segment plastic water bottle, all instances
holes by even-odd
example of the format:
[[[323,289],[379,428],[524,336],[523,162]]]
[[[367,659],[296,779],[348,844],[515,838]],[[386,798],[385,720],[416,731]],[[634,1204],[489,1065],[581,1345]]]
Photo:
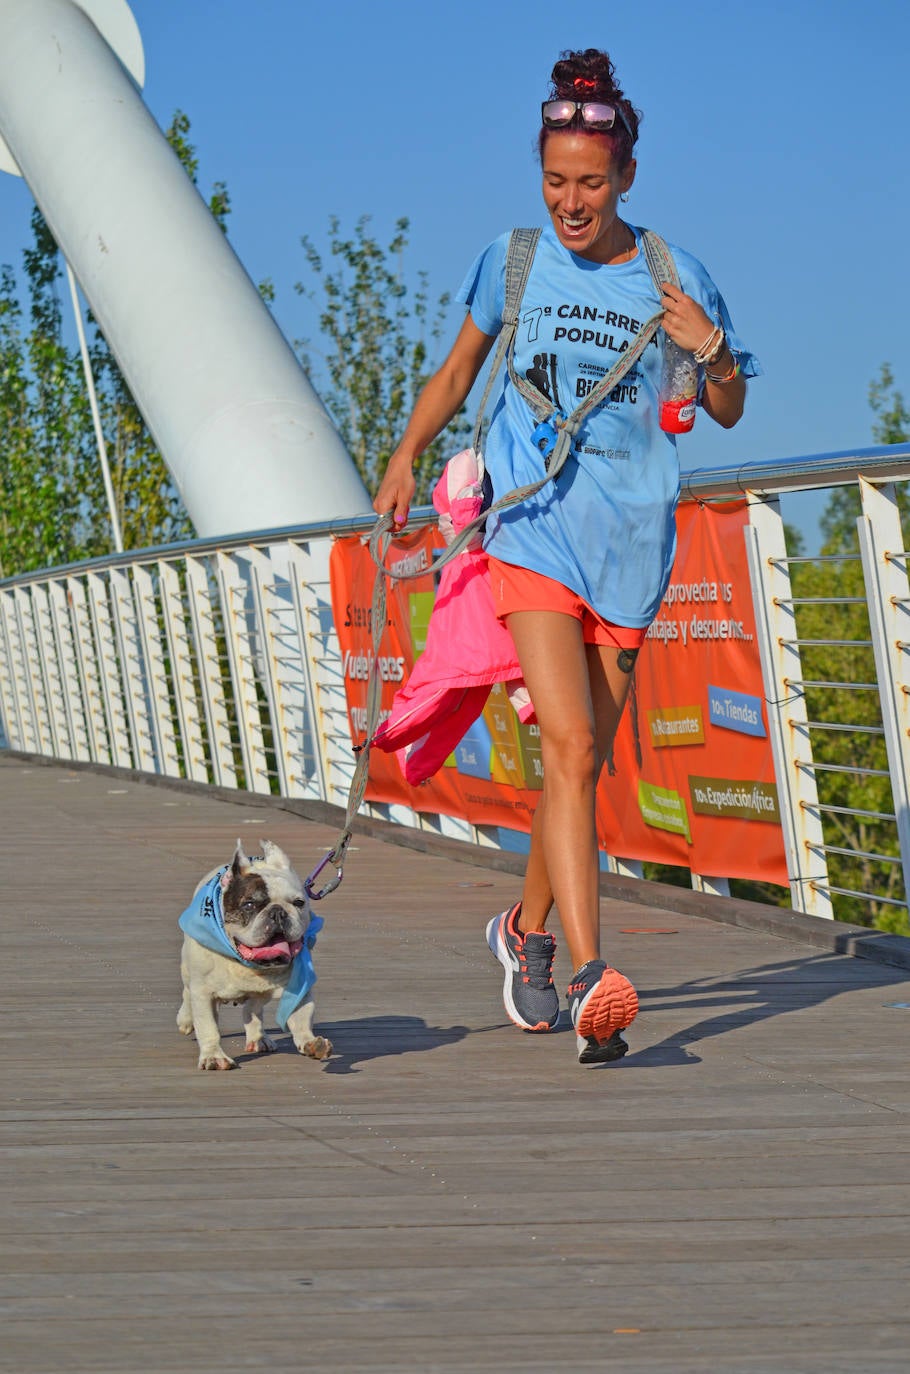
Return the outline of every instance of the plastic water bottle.
[[[664,432],[676,434],[688,432],[693,428],[695,420],[697,389],[697,367],[692,353],[683,349],[665,334],[662,343],[662,369],[659,399],[659,426]]]

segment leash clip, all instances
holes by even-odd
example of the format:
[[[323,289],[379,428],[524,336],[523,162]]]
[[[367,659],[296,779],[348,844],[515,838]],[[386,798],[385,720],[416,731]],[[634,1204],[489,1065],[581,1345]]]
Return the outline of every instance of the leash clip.
[[[336,869],[335,876],[328,879],[319,891],[314,891],[315,880],[324,868],[332,862],[332,853],[328,853],[304,881],[303,885],[307,896],[312,901],[318,901],[330,894],[339,886],[343,878],[343,866],[336,861]]]
[[[565,420],[565,416],[559,411],[554,411],[552,415],[538,424],[532,432],[531,437],[532,442],[543,456],[545,470],[548,471],[550,464],[549,460],[555,448],[558,437],[558,430],[560,423]]]

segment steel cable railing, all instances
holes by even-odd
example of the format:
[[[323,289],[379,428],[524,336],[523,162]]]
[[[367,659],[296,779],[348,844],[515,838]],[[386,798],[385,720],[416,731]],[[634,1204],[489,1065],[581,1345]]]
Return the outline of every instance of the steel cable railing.
[[[248,790],[344,803],[353,771],[341,659],[330,610],[327,556],[332,536],[368,532],[374,518],[364,517],[194,541],[37,572],[0,582],[0,712],[8,747],[25,752],[114,765]],[[683,499],[705,501],[746,497],[750,510],[748,543],[769,714],[795,907],[885,924],[906,919],[910,839],[910,788],[907,775],[910,597],[894,481],[910,478],[910,446],[900,446],[689,472],[683,478]],[[860,550],[811,556],[788,553],[778,497],[782,492],[849,484],[860,488]],[[375,806],[373,813],[490,844],[497,836],[487,828],[414,815],[403,808]],[[414,513],[414,524],[430,523],[436,514],[429,508]],[[836,566],[837,592],[829,586]]]

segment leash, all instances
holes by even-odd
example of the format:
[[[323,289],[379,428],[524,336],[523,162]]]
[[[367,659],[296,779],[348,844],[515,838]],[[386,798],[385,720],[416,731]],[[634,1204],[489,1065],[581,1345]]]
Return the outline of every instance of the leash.
[[[418,570],[398,572],[387,565],[386,558],[392,538],[393,522],[391,511],[378,517],[367,542],[376,570],[371,607],[372,655],[367,694],[365,741],[355,748],[357,761],[349,790],[344,825],[333,847],[303,882],[308,899],[319,901],[340,886],[355,817],[363,801],[368,779],[371,747],[381,708],[380,646],[387,622],[387,584],[391,581],[405,581],[434,574],[464,550],[491,516],[529,499],[557,478],[570,456],[574,440],[588,415],[604,400],[642,355],[660,326],[664,311],[659,309],[642,326],[635,341],[569,416],[563,416],[549,400],[514,370],[513,361],[518,314],[541,230],[513,229],[506,259],[506,300],[502,326],[475,422],[472,444],[484,475],[480,446],[482,421],[499,369],[505,360],[510,378],[539,422],[531,437],[545,458],[545,476],[505,494],[466,525],[434,561]],[[642,243],[651,278],[658,290],[665,280],[680,285],[676,266],[665,242],[651,230],[643,230]],[[319,875],[330,866],[336,871],[316,890]],[[395,531],[397,538],[407,533],[407,525]]]
[[[333,847],[302,883],[310,901],[321,900],[335,890],[342,881],[345,858],[353,833],[353,821],[363,801],[368,779],[370,751],[381,708],[381,678],[379,668],[379,652],[387,621],[387,580],[385,574],[377,572],[374,583],[371,607],[372,655],[367,692],[367,733],[363,745],[354,747],[357,761],[349,789],[344,825]],[[391,524],[391,516],[382,516],[369,537],[376,540],[383,560],[392,536],[387,529]],[[335,871],[317,891],[315,886],[320,874],[330,865]],[[385,529],[378,528],[386,521]]]

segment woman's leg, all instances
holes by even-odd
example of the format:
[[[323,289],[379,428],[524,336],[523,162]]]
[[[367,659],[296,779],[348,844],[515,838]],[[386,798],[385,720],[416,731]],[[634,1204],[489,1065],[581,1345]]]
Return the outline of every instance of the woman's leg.
[[[617,666],[618,650],[584,644],[579,620],[558,612],[524,611],[509,615],[508,624],[539,723],[544,770],[544,788],[534,818],[520,924],[522,931],[542,930],[555,896],[574,969],[599,956],[599,867],[594,798],[596,782],[619,721],[628,689],[629,675]]]
[[[597,775],[598,779],[612,746],[629,691],[637,652],[587,644],[585,649],[597,748]],[[546,789],[541,794],[532,822],[530,853],[526,868],[519,926],[524,932],[543,931],[553,905],[553,892],[544,855],[543,836],[546,825]]]

